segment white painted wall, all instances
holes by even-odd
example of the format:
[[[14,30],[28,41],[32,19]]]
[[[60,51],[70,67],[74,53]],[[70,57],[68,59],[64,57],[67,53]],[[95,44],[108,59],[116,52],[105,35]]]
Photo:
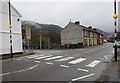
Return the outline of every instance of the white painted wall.
[[[0,8],[0,14],[2,18],[1,21],[2,19],[1,23],[2,22],[0,26],[0,39],[1,37],[0,44],[1,42],[0,47],[1,47],[0,50],[0,56],[2,54],[6,54],[10,53],[10,35],[9,31],[10,33],[10,28],[8,28],[9,23],[8,16],[9,18],[8,12],[8,8],[9,6],[7,2],[2,2],[2,11]],[[12,42],[13,48],[13,53],[22,52],[22,37],[21,26],[21,22],[16,20],[19,18],[20,18],[20,14],[16,11],[14,7],[11,7],[12,17],[12,30],[11,28],[12,32],[12,38],[13,44]]]

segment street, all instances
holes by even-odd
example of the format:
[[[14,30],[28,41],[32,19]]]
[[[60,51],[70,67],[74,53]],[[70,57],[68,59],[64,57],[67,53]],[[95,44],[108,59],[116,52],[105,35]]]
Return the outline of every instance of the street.
[[[104,70],[109,63],[111,59],[113,56],[113,44],[111,43],[106,43],[102,45],[101,45],[78,49],[54,50],[46,50],[34,51],[38,54],[22,57],[10,59],[6,59],[2,61],[2,74],[0,74],[0,77],[1,75],[3,81],[95,81],[100,75]]]

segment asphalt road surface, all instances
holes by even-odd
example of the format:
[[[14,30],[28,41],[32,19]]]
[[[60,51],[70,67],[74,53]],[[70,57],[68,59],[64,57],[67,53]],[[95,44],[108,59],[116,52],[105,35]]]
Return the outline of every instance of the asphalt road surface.
[[[0,77],[2,77],[2,80],[5,81],[95,81],[100,75],[107,66],[113,56],[113,44],[109,43],[107,43],[103,45],[94,46],[86,48],[79,49],[61,50],[43,50],[37,51],[36,50],[37,54],[28,56],[11,59],[6,59],[2,61],[2,74],[0,74]]]

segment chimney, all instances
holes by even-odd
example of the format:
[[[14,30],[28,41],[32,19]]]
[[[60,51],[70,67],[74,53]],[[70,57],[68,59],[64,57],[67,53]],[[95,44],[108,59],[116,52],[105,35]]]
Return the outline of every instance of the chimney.
[[[92,29],[96,31],[96,28],[94,28]]]
[[[92,29],[92,26],[89,26],[88,29]]]
[[[78,25],[81,23],[78,21],[76,21],[75,24]]]

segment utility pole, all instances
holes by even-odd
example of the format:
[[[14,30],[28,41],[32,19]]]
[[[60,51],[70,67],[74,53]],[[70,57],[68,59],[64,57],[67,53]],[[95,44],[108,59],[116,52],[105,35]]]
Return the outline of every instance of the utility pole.
[[[40,30],[40,49],[42,49],[42,45],[41,34],[41,28]]]
[[[9,22],[10,34],[10,50],[11,54],[10,52],[11,58],[13,58],[13,54],[12,43],[12,34],[11,27],[12,29],[11,20],[11,5],[10,0],[9,1]]]
[[[50,40],[48,36],[48,49],[50,49]]]
[[[114,13],[113,18],[115,19],[114,23],[115,29],[115,39],[114,44],[115,42],[114,49],[114,53],[115,61],[117,61],[117,20],[116,20],[118,16],[116,13],[116,0],[114,0]]]

